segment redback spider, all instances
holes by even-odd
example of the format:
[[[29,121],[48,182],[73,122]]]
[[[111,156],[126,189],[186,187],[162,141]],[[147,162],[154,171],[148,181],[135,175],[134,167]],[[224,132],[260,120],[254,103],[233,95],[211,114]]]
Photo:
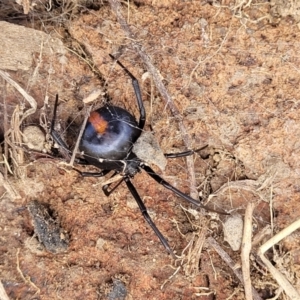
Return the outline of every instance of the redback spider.
[[[126,67],[122,63],[117,60],[118,65],[123,69],[132,80],[132,83],[136,97],[140,115],[138,123],[135,117],[126,110],[122,108],[108,104],[92,112],[89,117],[79,145],[79,149],[84,158],[86,165],[92,165],[102,170],[101,172],[94,173],[77,171],[84,177],[101,177],[113,171],[112,178],[118,174],[122,176],[118,183],[109,190],[111,183],[107,184],[102,187],[105,195],[108,196],[124,181],[127,187],[136,201],[143,216],[160,240],[163,245],[170,254],[174,256],[173,252],[167,241],[154,223],[147,211],[147,209],[133,184],[131,180],[137,173],[143,170],[158,183],[195,206],[205,208],[201,203],[182,192],[167,182],[157,174],[143,161],[136,156],[132,151],[133,145],[141,135],[146,121],[146,115],[138,81]],[[58,100],[58,96],[56,96],[53,118],[51,125],[51,134],[54,140],[67,151],[70,151],[67,146],[54,129]],[[190,155],[201,149],[196,150],[191,150],[179,153],[165,154],[165,158],[171,158],[182,157]],[[208,210],[223,214],[228,214],[221,212],[206,208]],[[109,56],[114,59],[112,55]]]

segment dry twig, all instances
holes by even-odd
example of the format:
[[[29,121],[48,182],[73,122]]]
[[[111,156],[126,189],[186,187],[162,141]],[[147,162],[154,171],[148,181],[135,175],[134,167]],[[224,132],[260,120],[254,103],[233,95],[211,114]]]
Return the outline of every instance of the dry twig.
[[[4,119],[4,132],[7,132],[8,130],[8,117],[7,108],[6,95],[7,89],[6,82],[3,78],[4,85],[3,83],[3,103],[4,109],[3,107]],[[6,141],[4,139],[4,157],[3,155],[4,161],[5,161],[8,156],[8,145]],[[6,181],[7,179],[7,173],[8,169],[5,165],[4,170],[4,177]]]
[[[20,270],[19,258],[19,254],[20,250],[18,247],[16,255],[17,263],[17,270],[20,275],[24,281],[26,283],[30,284],[36,291],[35,295],[40,293],[40,289],[32,282],[29,276],[27,276],[25,277],[21,269]]]
[[[73,151],[72,156],[70,160],[70,166],[73,166],[74,162],[81,139],[82,136],[87,122],[89,116],[92,108],[92,106],[88,106],[90,107],[86,107],[85,112],[85,117],[78,136],[77,139],[74,150]]]
[[[252,241],[252,217],[255,204],[251,202],[249,202],[246,208],[244,220],[244,223],[243,236],[241,254],[242,270],[244,283],[245,297],[246,300],[252,300],[252,291],[250,273],[250,256]]]

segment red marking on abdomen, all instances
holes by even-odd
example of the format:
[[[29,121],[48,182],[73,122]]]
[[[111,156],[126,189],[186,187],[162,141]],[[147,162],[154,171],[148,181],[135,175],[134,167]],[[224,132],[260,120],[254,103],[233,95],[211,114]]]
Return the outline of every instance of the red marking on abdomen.
[[[107,127],[108,123],[107,121],[103,119],[101,115],[95,111],[93,111],[90,115],[90,116],[88,120],[93,126],[95,129],[97,133],[103,134],[105,131]]]

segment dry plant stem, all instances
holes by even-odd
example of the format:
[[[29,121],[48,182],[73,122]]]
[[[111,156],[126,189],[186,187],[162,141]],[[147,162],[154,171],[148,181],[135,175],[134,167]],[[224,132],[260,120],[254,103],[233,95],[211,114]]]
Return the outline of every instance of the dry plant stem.
[[[87,122],[87,120],[90,114],[92,107],[93,106],[88,106],[90,107],[86,108],[85,117],[78,136],[77,139],[74,150],[73,151],[72,156],[70,160],[70,166],[73,166],[75,158],[79,145],[82,136]]]
[[[300,219],[290,225],[274,236],[264,244],[258,249],[258,254],[261,259],[263,262],[268,268],[270,272],[274,278],[284,290],[287,295],[293,300],[300,299],[300,295],[290,282],[287,279],[287,278],[278,271],[264,255],[265,252],[271,247],[276,244],[284,238],[289,235],[300,227]]]
[[[119,0],[108,0],[113,10],[117,17],[117,19],[128,38],[132,48],[139,54],[142,60],[146,65],[149,72],[152,76],[156,86],[162,97],[171,111],[172,114],[178,123],[182,136],[185,145],[187,149],[191,149],[191,141],[187,132],[186,128],[183,123],[183,119],[178,109],[174,103],[166,88],[162,82],[160,76],[147,54],[143,51],[142,46],[138,43],[136,38],[125,19],[121,11],[121,6]],[[190,183],[191,196],[194,198],[198,198],[198,195],[196,187],[196,183],[193,158],[191,157],[187,157],[187,166],[189,175]]]
[[[1,281],[0,282],[0,300],[9,300],[9,298],[5,290]]]
[[[36,291],[35,295],[40,293],[40,289],[31,281],[29,276],[27,276],[25,277],[21,269],[20,270],[19,258],[19,254],[20,250],[18,247],[16,255],[17,265],[17,270],[20,275],[24,281],[26,283],[30,284]]]
[[[250,257],[252,238],[252,217],[255,204],[251,202],[247,204],[247,205],[245,213],[244,222],[243,236],[241,253],[242,269],[243,277],[244,281],[245,299],[248,300],[252,300],[252,290],[251,286],[250,269]]]
[[[241,282],[242,283],[244,282],[242,273],[238,268],[237,270],[235,264],[230,257],[221,247],[216,241],[216,240],[211,237],[208,237],[206,241],[209,243],[220,256],[224,261],[232,270],[237,277]],[[256,300],[262,300],[262,299],[257,292],[253,287],[251,287],[252,291],[253,299]]]
[[[8,118],[7,111],[6,94],[6,82],[4,78],[3,79],[3,98],[4,112],[3,110],[4,116],[4,132],[8,132]],[[4,141],[4,155],[6,159],[8,156],[8,145],[6,139]],[[4,177],[6,181],[7,179],[7,167],[5,167],[4,170]]]

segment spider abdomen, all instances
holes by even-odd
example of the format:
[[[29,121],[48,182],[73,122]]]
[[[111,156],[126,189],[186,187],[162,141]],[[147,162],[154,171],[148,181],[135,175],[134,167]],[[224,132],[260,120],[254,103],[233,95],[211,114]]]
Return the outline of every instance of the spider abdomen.
[[[128,111],[119,107],[107,105],[91,113],[88,119],[80,144],[79,148],[88,162],[102,169],[111,170],[115,170],[117,166],[124,167],[124,163],[120,162],[128,157],[131,151],[132,146],[139,136],[141,132],[135,119]]]

